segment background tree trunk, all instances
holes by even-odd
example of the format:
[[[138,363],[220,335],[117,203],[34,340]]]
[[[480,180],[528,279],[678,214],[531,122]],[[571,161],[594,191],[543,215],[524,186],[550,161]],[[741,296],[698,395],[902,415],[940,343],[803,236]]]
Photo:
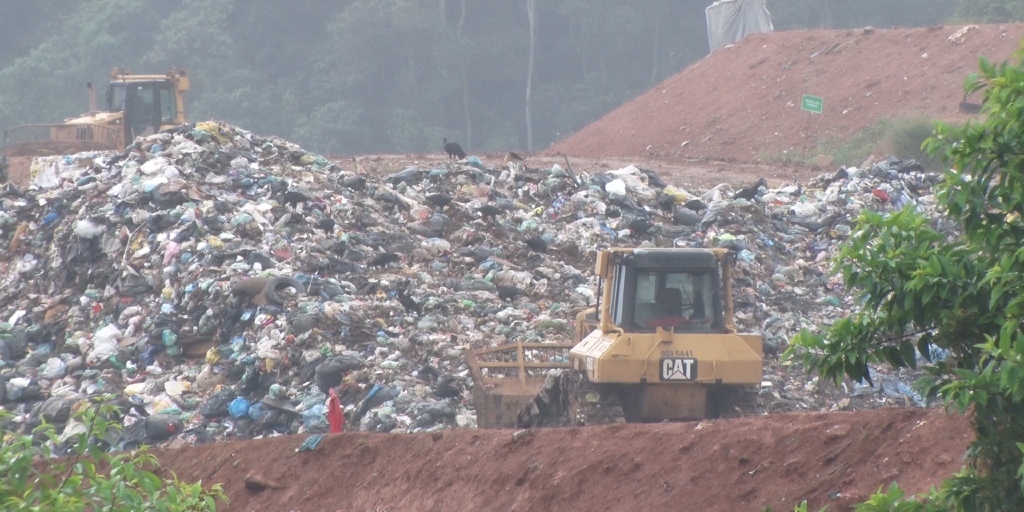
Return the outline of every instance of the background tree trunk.
[[[526,0],[526,7],[528,16],[529,30],[529,52],[527,82],[525,100],[526,124],[527,146],[527,152],[532,152],[533,148],[533,139],[530,101],[534,66],[535,42],[535,35],[536,31],[535,24],[535,4],[534,0]]]
[[[656,85],[658,76],[658,51],[660,23],[661,17],[659,16],[655,18],[655,24],[653,40],[653,58],[651,82],[651,86]]]

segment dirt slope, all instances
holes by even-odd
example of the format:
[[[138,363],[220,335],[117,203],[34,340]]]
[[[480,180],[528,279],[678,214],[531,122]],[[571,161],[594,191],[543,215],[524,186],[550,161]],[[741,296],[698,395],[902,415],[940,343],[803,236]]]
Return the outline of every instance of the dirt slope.
[[[596,157],[608,156],[629,157],[694,158],[729,161],[754,161],[774,159],[790,154],[848,137],[884,118],[919,116],[956,121],[970,117],[958,112],[966,75],[977,70],[981,54],[996,62],[1010,58],[1024,35],[1024,24],[977,25],[953,42],[949,41],[963,26],[881,30],[791,31],[749,36],[734,46],[717,51],[583,129],[550,147],[544,153]],[[824,97],[823,115],[813,115],[799,109],[803,93]],[[981,99],[973,96],[969,100],[976,103]]]
[[[769,505],[779,512],[788,510],[805,498],[815,510],[827,504],[832,512],[845,510],[881,486],[896,481],[912,492],[921,492],[959,469],[971,435],[966,419],[935,410],[886,409],[853,413],[784,414],[700,423],[613,426],[539,430],[516,441],[509,430],[455,430],[441,434],[381,435],[350,433],[327,436],[315,450],[295,453],[306,436],[291,436],[255,441],[216,444],[155,452],[163,465],[183,478],[223,484],[232,501],[227,510],[252,511],[609,511],[632,510],[758,511]],[[244,481],[249,474],[275,486],[258,492],[247,490]]]
[[[809,166],[726,163],[720,162],[685,161],[652,157],[612,157],[588,158],[572,157],[568,163],[575,172],[596,173],[619,169],[631,165],[657,172],[667,183],[693,191],[704,191],[722,183],[749,185],[764,176],[772,187],[797,180],[805,181],[822,173],[822,169],[814,169]],[[443,154],[418,154],[390,155],[360,155],[358,167],[351,156],[330,156],[331,161],[337,161],[344,169],[383,175],[395,173],[411,166],[425,166],[439,165],[448,160]],[[555,164],[565,167],[566,157],[543,154],[524,154],[525,165],[531,168],[549,169]],[[486,166],[499,167],[503,165],[505,153],[476,153]]]

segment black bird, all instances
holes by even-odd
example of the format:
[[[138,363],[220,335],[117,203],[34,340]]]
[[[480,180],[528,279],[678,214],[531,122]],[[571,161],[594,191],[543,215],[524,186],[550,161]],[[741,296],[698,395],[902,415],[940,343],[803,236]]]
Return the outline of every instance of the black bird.
[[[386,252],[380,254],[370,261],[369,266],[374,267],[384,267],[391,263],[394,263],[400,261],[400,257],[394,253]]]
[[[284,193],[284,197],[283,202],[290,205],[294,208],[300,203],[308,203],[309,199],[306,195],[296,191],[289,191]]]
[[[426,196],[426,201],[433,206],[437,208],[443,208],[449,204],[452,200],[451,196],[446,194],[442,194],[433,194]]]
[[[648,178],[648,184],[653,187],[663,189],[667,187],[667,185],[654,171],[640,168],[642,169],[638,169]]]
[[[704,202],[699,199],[695,199],[688,200],[684,205],[686,208],[695,212],[699,212],[708,209]]]
[[[502,209],[498,207],[491,204],[485,204],[478,209],[478,211],[481,215],[482,218],[490,217],[494,219],[502,213]]]
[[[442,374],[438,379],[433,393],[438,397],[443,399],[460,397],[461,393],[461,389],[459,388],[457,378],[449,374]]]
[[[493,251],[487,248],[483,247],[478,247],[472,251],[471,256],[473,260],[476,264],[480,264],[489,259],[493,255]]]
[[[458,160],[464,159],[466,158],[466,154],[458,143],[454,142],[448,142],[447,138],[444,138],[443,141],[445,151],[449,158],[454,158]]]
[[[366,186],[366,180],[364,177],[357,175],[346,177],[343,182],[346,187],[352,190],[360,191],[365,190]]]
[[[414,300],[411,296],[407,295],[406,290],[398,290],[397,294],[399,301],[408,312],[415,312],[419,317],[422,313],[422,306]]]
[[[526,245],[534,251],[542,253],[546,253],[548,248],[547,243],[544,239],[538,236],[529,238],[526,242]]]
[[[509,300],[514,300],[516,296],[520,295],[524,292],[517,288],[509,286],[498,286],[497,290],[499,298],[502,302]]]
[[[637,218],[629,223],[628,227],[633,234],[638,235],[644,235],[648,233],[653,226],[651,222],[646,219],[642,218]]]
[[[346,254],[347,250],[347,242],[344,240],[337,240],[327,248],[332,252],[338,257],[342,257]]]
[[[659,205],[662,209],[664,213],[668,214],[672,213],[677,202],[676,198],[673,195],[664,193],[663,191],[658,193],[657,201]]]
[[[733,199],[741,198],[748,200],[753,200],[757,196],[758,190],[761,186],[767,187],[767,183],[766,179],[762,177],[758,181],[754,186],[742,189],[734,194]]]
[[[318,228],[325,232],[325,234],[332,234],[336,226],[336,222],[332,219],[326,216],[317,223],[317,228]]]

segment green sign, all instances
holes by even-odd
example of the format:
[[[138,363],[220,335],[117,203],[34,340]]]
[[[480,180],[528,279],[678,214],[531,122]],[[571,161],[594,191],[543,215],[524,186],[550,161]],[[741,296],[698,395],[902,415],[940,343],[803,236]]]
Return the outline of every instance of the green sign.
[[[802,98],[801,106],[802,110],[808,111],[813,113],[822,114],[823,104],[823,98],[804,94]]]

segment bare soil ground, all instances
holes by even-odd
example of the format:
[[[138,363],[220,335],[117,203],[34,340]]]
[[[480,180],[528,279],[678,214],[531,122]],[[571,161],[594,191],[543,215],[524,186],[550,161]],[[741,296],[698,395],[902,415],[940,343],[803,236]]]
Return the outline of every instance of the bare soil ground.
[[[792,31],[753,35],[712,54],[542,152],[551,155],[559,153],[584,157],[648,157],[668,160],[693,159],[746,162],[781,160],[808,151],[811,159],[817,147],[837,144],[882,119],[909,117],[963,121],[973,116],[959,111],[965,77],[978,69],[978,58],[983,55],[995,62],[1009,59],[1024,37],[1023,24],[976,25],[958,37],[963,26],[938,26],[925,28]],[[823,114],[813,115],[800,109],[802,94],[824,97]],[[969,102],[980,103],[980,95],[971,95]]]
[[[583,171],[591,173],[620,169],[630,165],[655,171],[668,183],[688,189],[705,190],[721,183],[740,184],[749,184],[764,176],[772,187],[797,180],[804,181],[824,172],[833,170],[799,165],[770,165],[762,163],[722,162],[639,156],[635,157],[573,157],[568,157],[569,164],[575,172]],[[328,158],[336,162],[345,170],[384,174],[394,173],[411,166],[429,167],[449,161],[442,154],[370,155],[360,156],[357,164],[354,157],[332,156]],[[531,168],[551,168],[554,164],[566,167],[566,157],[559,155],[537,154],[532,155],[521,153],[525,165]],[[473,153],[488,167],[501,166],[505,157],[504,153]]]
[[[313,451],[295,452],[307,436],[288,436],[252,441],[205,445],[155,452],[163,467],[188,480],[222,484],[232,503],[224,510],[251,511],[582,511],[761,511],[765,506],[781,512],[806,499],[812,511],[828,505],[831,512],[846,511],[878,489],[895,481],[911,493],[921,493],[958,470],[972,435],[966,419],[934,409],[884,409],[873,411],[775,415],[703,422],[645,425],[625,425],[536,430],[520,437],[511,430],[457,430],[434,434],[374,434],[348,433],[327,435]],[[246,478],[264,483],[262,490],[247,487]]]

